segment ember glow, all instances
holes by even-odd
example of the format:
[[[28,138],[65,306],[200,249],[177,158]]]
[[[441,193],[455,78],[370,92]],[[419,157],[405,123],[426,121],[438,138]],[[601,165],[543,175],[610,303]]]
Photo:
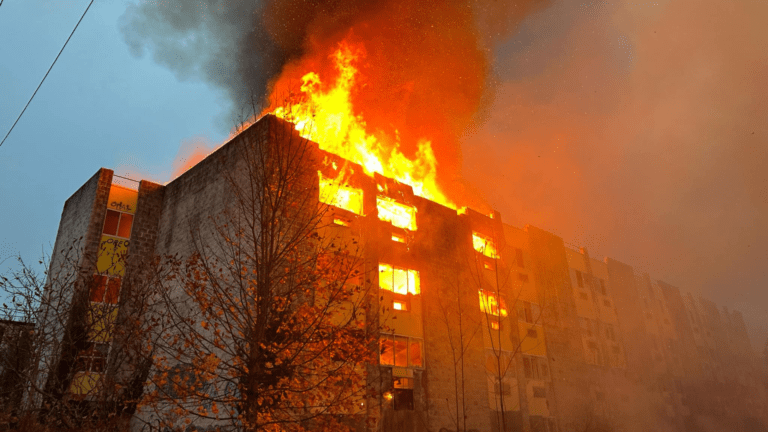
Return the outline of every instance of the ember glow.
[[[358,70],[355,65],[366,57],[363,46],[353,46],[343,41],[331,56],[339,76],[330,84],[324,83],[318,73],[309,70],[303,77],[299,95],[290,98],[289,104],[269,109],[273,114],[296,124],[296,129],[306,138],[318,143],[320,148],[362,166],[367,175],[378,173],[411,186],[415,194],[453,208],[457,208],[443,193],[437,183],[437,161],[430,141],[425,139],[419,140],[417,153],[411,159],[400,151],[399,136],[392,139],[369,133],[363,114],[356,111],[352,103],[351,95],[357,84]],[[276,94],[272,99],[279,99]]]

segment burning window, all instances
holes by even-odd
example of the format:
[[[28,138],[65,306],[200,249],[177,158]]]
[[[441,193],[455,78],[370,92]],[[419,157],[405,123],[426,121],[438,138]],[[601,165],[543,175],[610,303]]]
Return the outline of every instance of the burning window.
[[[474,231],[472,235],[473,239],[473,246],[476,251],[490,258],[497,259],[498,255],[496,246],[492,239],[475,232]]]
[[[483,290],[479,290],[479,296],[480,308],[482,312],[495,316],[506,317],[508,313],[504,299],[499,299],[495,293],[491,293]]]
[[[420,283],[419,272],[415,270],[401,268],[387,264],[379,263],[379,284],[381,289],[404,295],[409,294],[417,295],[420,294]]]
[[[392,309],[396,311],[406,312],[410,310],[411,309],[410,304],[410,299],[406,296],[401,296],[404,298],[400,298],[393,300]]]
[[[380,364],[384,365],[404,367],[423,367],[423,360],[422,351],[423,343],[421,339],[411,338],[406,336],[392,335],[382,335],[380,339]]]
[[[379,219],[386,222],[390,222],[393,226],[413,231],[417,230],[416,219],[416,209],[415,207],[399,203],[393,199],[381,196],[377,196],[377,201],[378,215]]]
[[[339,184],[337,180],[324,177],[320,172],[319,175],[319,202],[336,207],[362,216],[363,204],[363,190],[344,185]]]

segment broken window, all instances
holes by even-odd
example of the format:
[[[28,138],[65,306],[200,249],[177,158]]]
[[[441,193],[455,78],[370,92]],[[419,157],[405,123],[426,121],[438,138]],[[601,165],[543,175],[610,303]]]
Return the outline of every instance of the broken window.
[[[389,222],[394,226],[412,231],[416,231],[417,227],[416,222],[416,208],[413,206],[402,204],[389,197],[377,196],[377,200],[378,218],[383,221]]]
[[[360,215],[363,213],[363,193],[362,189],[354,188],[347,185],[340,185],[337,179],[331,179],[325,177],[319,172],[319,202],[348,211]]]
[[[474,232],[472,233],[473,242],[473,246],[476,251],[490,258],[494,259],[498,258],[498,253],[497,248],[494,242],[490,237]]]

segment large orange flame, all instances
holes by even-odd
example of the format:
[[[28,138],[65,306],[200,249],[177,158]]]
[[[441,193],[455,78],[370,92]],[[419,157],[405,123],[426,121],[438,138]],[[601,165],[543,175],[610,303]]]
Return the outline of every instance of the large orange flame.
[[[418,149],[413,159],[401,153],[399,137],[378,137],[368,132],[366,123],[362,114],[356,114],[351,99],[351,92],[355,88],[358,71],[355,64],[364,58],[365,54],[363,47],[342,42],[331,57],[339,74],[332,86],[326,86],[316,72],[309,72],[302,77],[301,94],[285,105],[270,109],[276,116],[293,122],[302,136],[318,143],[321,149],[361,165],[367,174],[379,173],[411,186],[415,194],[455,209],[455,205],[442,192],[437,182],[437,162],[430,141],[422,139],[418,143]]]

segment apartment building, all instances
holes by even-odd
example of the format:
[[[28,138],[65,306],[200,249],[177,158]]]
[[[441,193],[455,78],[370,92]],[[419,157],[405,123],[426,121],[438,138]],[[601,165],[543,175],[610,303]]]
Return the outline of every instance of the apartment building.
[[[678,289],[635,273],[631,266],[611,259],[596,260],[584,249],[568,249],[560,237],[530,225],[520,229],[504,223],[498,211],[486,216],[471,209],[454,210],[416,195],[411,187],[377,174],[368,176],[361,167],[317,149],[318,205],[328,205],[324,234],[359,243],[369,282],[379,292],[375,299],[380,329],[379,364],[371,369],[379,401],[366,407],[381,431],[497,430],[542,432],[604,430],[693,430],[709,414],[709,399],[696,397],[700,382],[727,384],[733,404],[719,415],[739,430],[766,422],[765,390],[754,385],[759,370],[739,313],[722,312],[705,300],[681,295]],[[54,364],[42,380],[65,396],[96,404],[89,395],[124,361],[113,342],[125,300],[121,293],[155,255],[188,256],[194,249],[190,227],[218,213],[227,206],[227,170],[237,166],[239,151],[287,124],[268,115],[165,186],[146,181],[128,182],[101,168],[65,205],[51,268],[52,276],[75,266],[81,275],[71,297],[90,305],[87,317],[74,312],[55,325],[62,329]],[[80,259],[74,263],[62,259],[62,250],[74,240]],[[86,334],[74,334],[78,321],[89,323]],[[333,183],[346,171],[345,184]]]

